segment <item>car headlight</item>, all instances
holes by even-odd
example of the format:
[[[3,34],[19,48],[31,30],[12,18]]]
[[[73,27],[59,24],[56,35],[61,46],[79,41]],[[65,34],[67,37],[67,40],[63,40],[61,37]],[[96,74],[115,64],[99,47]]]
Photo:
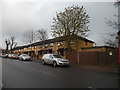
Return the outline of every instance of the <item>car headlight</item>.
[[[61,63],[63,62],[59,60],[58,62]]]

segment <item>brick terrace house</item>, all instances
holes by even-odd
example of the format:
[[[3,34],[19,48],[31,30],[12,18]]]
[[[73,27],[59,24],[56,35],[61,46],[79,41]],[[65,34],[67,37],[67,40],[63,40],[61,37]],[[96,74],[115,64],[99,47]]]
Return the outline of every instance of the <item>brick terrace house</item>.
[[[30,55],[32,58],[37,59],[41,59],[41,58],[45,53],[49,53],[60,54],[63,56],[65,56],[65,52],[67,49],[66,45],[67,46],[66,40],[65,42],[63,35],[62,37],[59,37],[43,41],[38,42],[23,46],[20,46],[13,49],[13,53],[17,54],[21,54],[25,53]],[[72,38],[70,42],[72,50],[75,51],[79,52],[83,50],[82,48],[89,47],[93,47],[94,43],[94,42],[85,38],[83,38],[77,35],[72,35],[70,36],[75,38],[73,40]]]

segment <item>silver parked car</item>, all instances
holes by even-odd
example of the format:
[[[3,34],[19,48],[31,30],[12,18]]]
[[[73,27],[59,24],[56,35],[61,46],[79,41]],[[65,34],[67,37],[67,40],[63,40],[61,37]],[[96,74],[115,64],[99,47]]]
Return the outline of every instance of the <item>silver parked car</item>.
[[[18,57],[20,58],[18,59],[23,61],[24,59],[24,61],[27,60],[31,60],[30,56],[26,54],[22,54]]]
[[[69,65],[69,61],[61,56],[62,55],[54,54],[45,54],[42,58],[42,62],[44,65],[47,64],[53,64],[54,68],[55,67],[58,65],[63,66],[63,65],[67,65],[68,66]]]

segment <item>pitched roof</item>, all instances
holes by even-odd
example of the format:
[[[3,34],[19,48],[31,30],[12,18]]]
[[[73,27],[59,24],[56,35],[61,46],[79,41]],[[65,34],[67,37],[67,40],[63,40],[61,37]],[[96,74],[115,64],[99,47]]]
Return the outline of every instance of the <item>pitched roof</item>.
[[[57,42],[64,41],[66,39],[64,38],[65,36],[60,36],[62,37],[58,37],[51,39],[48,40],[37,42],[30,45],[39,45],[37,44],[42,45],[44,43],[48,44],[47,43]],[[94,42],[85,38],[81,37],[77,35],[71,35],[71,37],[75,37],[75,38],[83,40],[89,42],[94,43]],[[67,37],[68,36],[66,36],[66,37]]]
[[[46,41],[41,41],[30,44],[22,46],[19,46],[13,49],[13,50],[16,49],[21,49],[31,46],[42,45],[43,43],[47,44],[48,43],[59,42],[64,41],[65,37],[64,39],[65,36],[60,36],[62,37],[57,37],[52,39],[44,40]],[[77,35],[71,35],[71,37],[76,37],[74,38],[79,39],[89,42],[94,43],[94,42],[85,38],[81,37]],[[67,37],[67,36],[66,35],[66,37]]]
[[[84,47],[80,49],[89,49],[102,48],[107,48],[116,49],[114,47],[106,46],[96,46],[92,47]]]

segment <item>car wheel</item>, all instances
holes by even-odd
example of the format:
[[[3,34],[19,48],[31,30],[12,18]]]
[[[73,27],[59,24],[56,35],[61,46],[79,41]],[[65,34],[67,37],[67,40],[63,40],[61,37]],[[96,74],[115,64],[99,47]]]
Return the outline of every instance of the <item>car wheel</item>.
[[[42,63],[44,66],[46,64],[44,60],[43,59]]]
[[[22,58],[20,58],[19,61],[22,61]]]
[[[58,66],[57,65],[56,61],[54,61],[53,64],[54,67]]]
[[[21,58],[21,61],[23,61],[23,58]]]

